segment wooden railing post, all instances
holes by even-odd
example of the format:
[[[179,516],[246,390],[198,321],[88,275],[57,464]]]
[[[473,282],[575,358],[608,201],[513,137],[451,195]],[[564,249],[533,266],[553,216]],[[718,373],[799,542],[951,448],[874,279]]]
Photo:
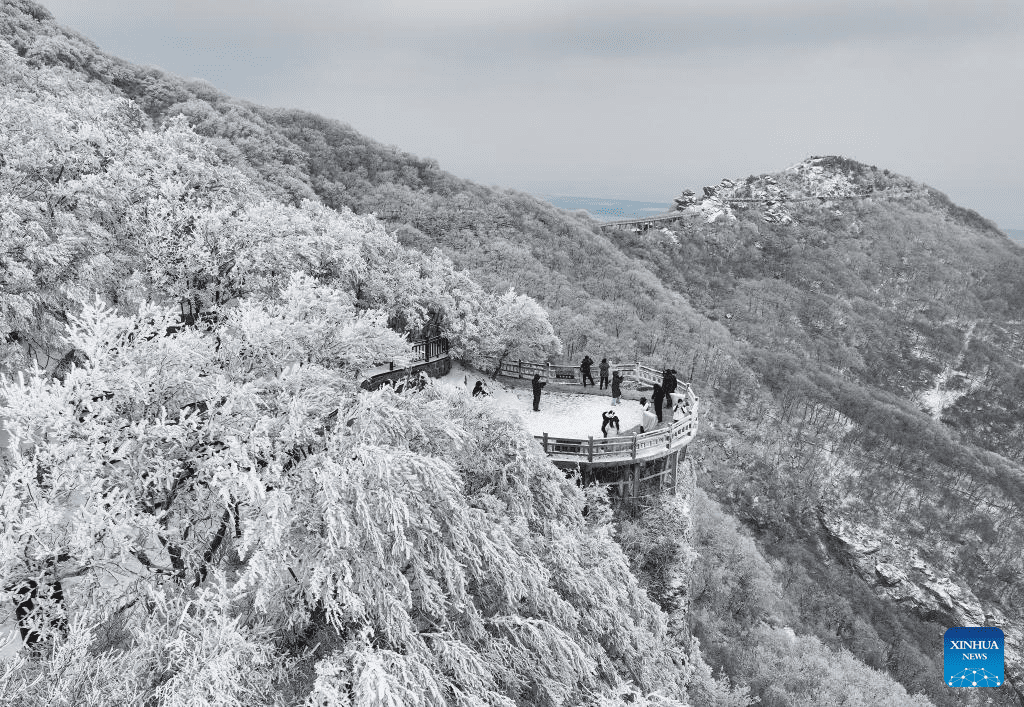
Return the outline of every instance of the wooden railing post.
[[[671,449],[672,441],[673,440],[674,424],[669,427],[668,431],[666,447],[667,449]]]
[[[546,381],[551,381],[551,366],[550,362],[546,362]]]
[[[518,361],[518,376],[521,380],[522,376],[522,361],[520,358]]]
[[[638,387],[640,387],[641,381],[641,376],[640,361],[638,360],[635,365],[635,379]]]
[[[680,462],[680,454],[685,461],[686,446],[681,451],[676,453],[675,458],[675,462],[672,469],[671,481],[672,487],[672,494],[676,496],[677,488],[677,481],[678,469]]]
[[[543,447],[545,454],[548,454],[548,433],[544,431],[543,436]]]
[[[633,461],[635,461],[637,457],[637,435],[634,433],[632,437],[632,451],[631,456]]]
[[[593,454],[594,440],[593,436],[588,436],[588,461],[593,463]]]

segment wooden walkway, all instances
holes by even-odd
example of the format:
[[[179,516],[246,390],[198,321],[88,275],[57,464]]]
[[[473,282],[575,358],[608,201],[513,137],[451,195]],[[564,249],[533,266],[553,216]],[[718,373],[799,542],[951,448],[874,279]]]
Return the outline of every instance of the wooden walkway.
[[[657,223],[676,221],[686,216],[685,212],[672,212],[672,213],[650,217],[644,217],[605,222],[597,225],[602,229],[613,228],[622,228],[631,227],[642,228],[649,223],[651,227]]]
[[[409,365],[401,368],[395,368],[393,363],[382,365],[368,372],[368,377],[362,381],[361,388],[368,390],[376,390],[389,383],[398,387],[404,387],[414,382],[420,371],[427,371],[428,375],[432,374],[436,377],[439,363],[448,364],[439,369],[446,373],[450,368],[449,341],[444,337],[434,337],[430,339],[413,342],[413,355]]]

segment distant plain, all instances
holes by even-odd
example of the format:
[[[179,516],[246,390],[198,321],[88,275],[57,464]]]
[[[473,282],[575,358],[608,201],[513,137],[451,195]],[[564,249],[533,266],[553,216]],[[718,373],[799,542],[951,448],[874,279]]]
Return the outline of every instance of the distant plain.
[[[655,216],[666,212],[671,208],[672,204],[668,202],[658,202],[636,201],[606,198],[569,196],[537,195],[537,197],[557,207],[571,211],[585,210],[597,221],[612,221],[620,219],[637,218],[645,216]]]

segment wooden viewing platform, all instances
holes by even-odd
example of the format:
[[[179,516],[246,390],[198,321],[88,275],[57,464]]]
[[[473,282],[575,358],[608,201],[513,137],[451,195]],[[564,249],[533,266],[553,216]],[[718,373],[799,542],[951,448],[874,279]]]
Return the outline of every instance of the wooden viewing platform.
[[[642,506],[645,499],[666,492],[675,493],[680,464],[685,458],[686,448],[696,435],[700,400],[685,382],[673,395],[674,401],[682,401],[680,418],[674,419],[667,405],[664,413],[669,420],[653,430],[604,438],[590,436],[583,438],[545,432],[533,436],[550,460],[561,468],[578,472],[580,484],[604,484],[613,489],[613,499],[632,508]],[[508,379],[515,379],[524,388],[535,375],[555,385],[557,391],[607,396],[609,392],[593,386],[583,387],[581,366],[564,365],[516,360],[499,362],[493,358],[484,358],[481,371]],[[447,339],[439,337],[414,344],[414,361],[407,367],[393,369],[389,366],[364,381],[363,388],[376,389],[390,381],[397,385],[413,383],[422,369],[435,377],[447,373],[451,366]],[[649,390],[662,381],[662,371],[637,363],[610,365],[609,373],[620,372],[624,392]],[[599,372],[596,363],[591,371]]]
[[[636,434],[604,438],[589,436],[585,439],[547,433],[534,436],[550,459],[561,467],[580,467],[588,480],[616,485],[621,498],[640,498],[646,484],[653,481],[659,491],[667,486],[675,490],[678,464],[685,456],[685,448],[693,440],[698,428],[699,399],[688,384],[684,383],[673,395],[674,400],[684,400],[682,416],[656,429]],[[583,388],[580,366],[518,361],[501,363],[498,376],[527,380],[538,374],[547,382],[579,389],[572,392],[608,395],[607,391]],[[638,363],[612,364],[609,373],[617,371],[623,376],[623,389],[645,390],[662,381],[662,371]],[[498,362],[493,358],[488,360],[492,375]]]

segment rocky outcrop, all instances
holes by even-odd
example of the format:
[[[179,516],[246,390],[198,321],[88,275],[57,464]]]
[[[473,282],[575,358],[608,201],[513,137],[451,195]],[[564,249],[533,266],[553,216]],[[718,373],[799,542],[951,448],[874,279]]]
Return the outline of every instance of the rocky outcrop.
[[[937,571],[920,557],[916,550],[872,528],[845,520],[838,512],[830,511],[819,514],[821,523],[834,548],[877,593],[925,618],[949,627],[962,626],[993,626],[1003,630],[1006,642],[1005,651],[1006,678],[1024,705],[1024,626],[1010,622],[997,607],[986,607],[968,587]]]
[[[841,200],[867,198],[903,198],[926,193],[922,187],[908,180],[844,158],[832,156],[809,158],[776,175],[760,175],[737,180],[723,179],[717,186],[704,186],[702,196],[688,189],[674,200],[676,211],[702,217],[708,224],[723,218],[730,220],[735,218],[733,209],[757,209],[767,223],[789,224],[795,220],[794,207],[796,203],[812,201],[833,210]]]

